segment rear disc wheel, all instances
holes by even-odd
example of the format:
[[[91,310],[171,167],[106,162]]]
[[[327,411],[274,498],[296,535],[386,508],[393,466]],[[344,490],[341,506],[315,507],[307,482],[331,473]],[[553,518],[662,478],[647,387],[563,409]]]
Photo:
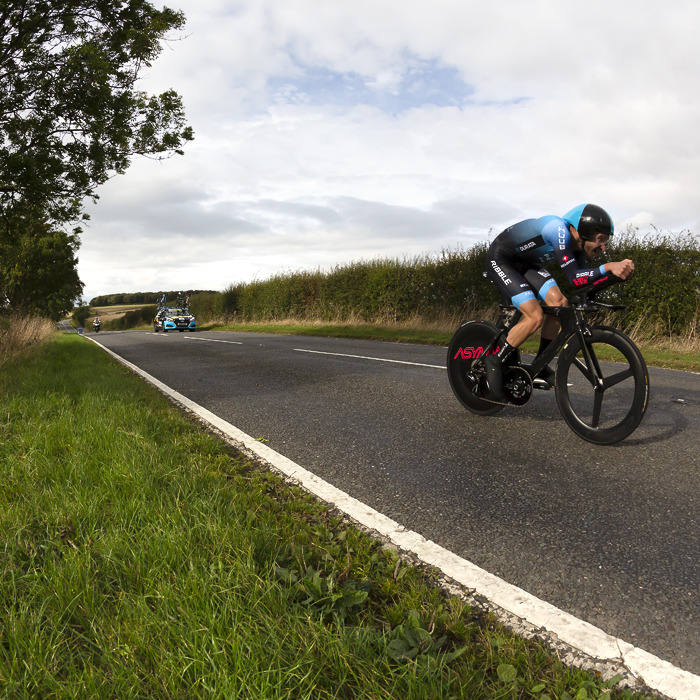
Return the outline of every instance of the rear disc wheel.
[[[472,366],[476,360],[482,357],[485,349],[499,331],[495,325],[485,321],[470,321],[459,328],[452,337],[448,350],[447,361],[447,368],[450,385],[456,397],[465,408],[475,414],[485,416],[494,415],[503,409],[504,405],[491,402],[481,398],[481,391],[483,387],[483,363],[479,363],[472,372]]]

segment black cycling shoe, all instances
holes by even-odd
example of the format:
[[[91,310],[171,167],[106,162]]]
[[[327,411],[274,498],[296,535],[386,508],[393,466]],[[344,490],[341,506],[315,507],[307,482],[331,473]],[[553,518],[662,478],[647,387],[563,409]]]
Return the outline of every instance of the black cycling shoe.
[[[491,355],[487,355],[484,361],[485,371],[486,389],[484,397],[488,400],[503,402],[507,400],[503,391],[503,363],[497,355]]]
[[[543,370],[542,369],[536,378],[546,381],[551,387],[555,387],[555,371],[548,366],[545,366]]]

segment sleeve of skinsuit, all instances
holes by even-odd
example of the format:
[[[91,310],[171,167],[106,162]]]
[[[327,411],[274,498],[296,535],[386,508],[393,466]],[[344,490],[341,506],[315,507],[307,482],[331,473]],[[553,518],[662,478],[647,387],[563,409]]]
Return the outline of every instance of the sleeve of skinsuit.
[[[542,232],[543,238],[553,247],[555,257],[571,284],[576,288],[588,286],[607,274],[603,265],[595,268],[587,268],[587,258],[585,252],[572,250],[572,237],[567,223],[562,219],[556,218],[547,223]]]

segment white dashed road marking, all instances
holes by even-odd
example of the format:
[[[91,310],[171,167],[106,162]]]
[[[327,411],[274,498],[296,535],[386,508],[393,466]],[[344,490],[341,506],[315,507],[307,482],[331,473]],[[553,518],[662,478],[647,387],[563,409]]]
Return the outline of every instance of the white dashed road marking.
[[[187,336],[187,339],[203,341],[214,342],[243,345],[243,342],[234,341],[230,341],[214,339]]]
[[[345,357],[393,363],[427,367],[445,370],[447,366],[412,362],[390,359],[339,353],[326,352],[294,348],[295,351],[309,353]]]

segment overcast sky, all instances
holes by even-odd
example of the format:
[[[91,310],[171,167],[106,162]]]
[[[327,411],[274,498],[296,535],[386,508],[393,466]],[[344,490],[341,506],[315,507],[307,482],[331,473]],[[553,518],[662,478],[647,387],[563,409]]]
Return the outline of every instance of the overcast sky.
[[[664,230],[700,232],[700,41],[699,2],[520,0],[172,0],[167,4],[185,12],[188,25],[181,41],[170,42],[139,86],[150,93],[173,87],[182,95],[195,138],[182,155],[163,162],[136,159],[128,171],[100,188],[98,204],[86,207],[92,218],[82,237],[79,268],[87,299],[106,293],[187,289],[216,289],[289,270],[329,267],[353,260],[428,254],[489,239],[509,224],[528,217],[562,213],[588,200],[608,209],[618,230],[631,223],[648,232],[651,224]]]

